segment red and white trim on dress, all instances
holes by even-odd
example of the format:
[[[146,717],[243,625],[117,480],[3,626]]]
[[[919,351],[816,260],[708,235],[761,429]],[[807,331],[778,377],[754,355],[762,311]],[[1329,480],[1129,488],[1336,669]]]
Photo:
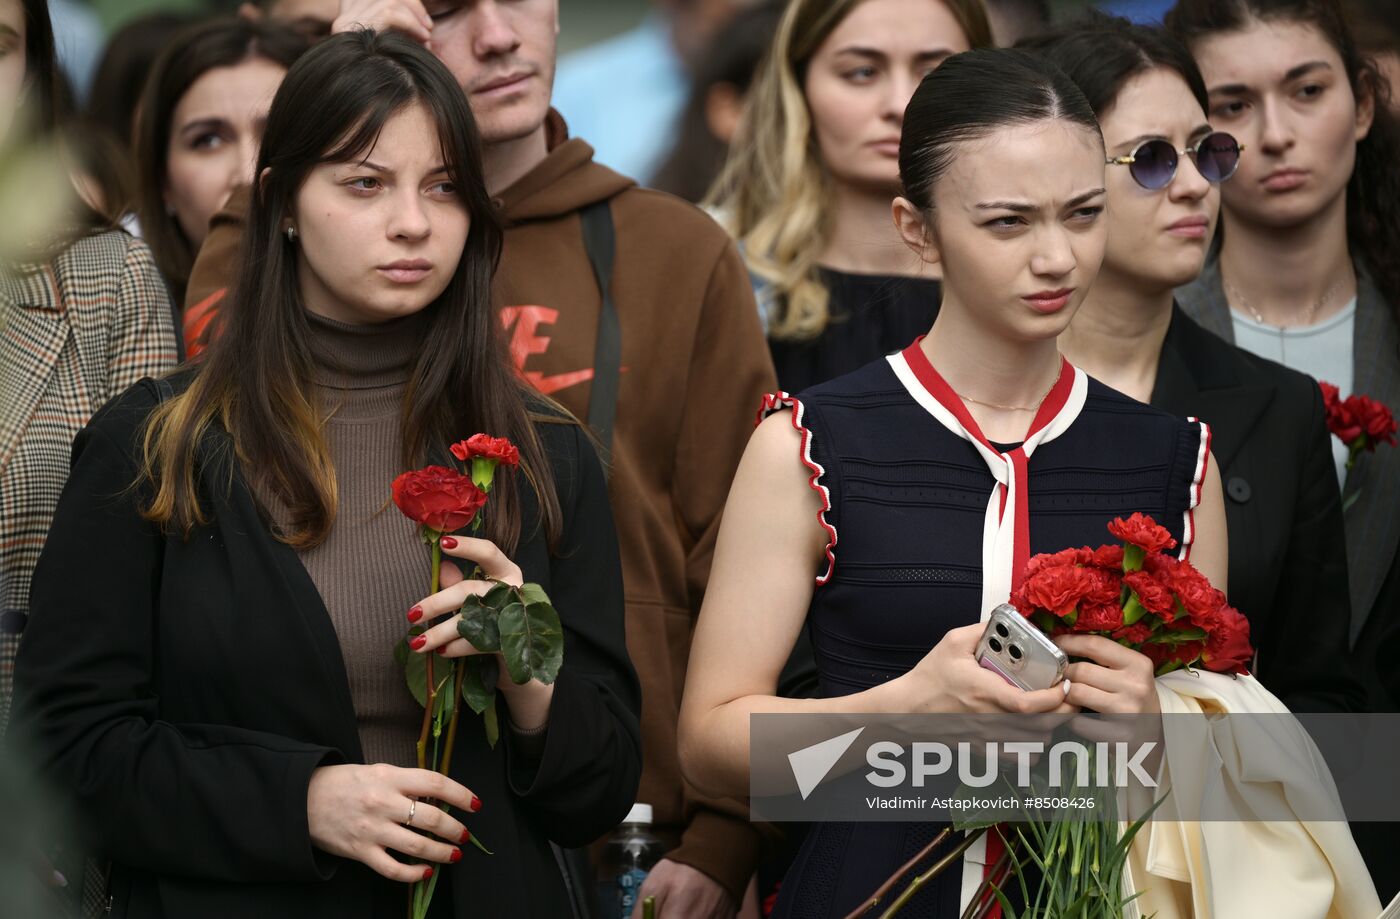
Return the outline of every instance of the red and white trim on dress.
[[[812,431],[803,424],[805,409],[801,401],[782,391],[765,395],[756,420],[756,424],[775,412],[790,407],[792,427],[801,434],[801,461],[811,472],[808,483],[818,494],[822,502],[822,507],[817,516],[819,524],[828,533],[828,541],[825,550],[827,565],[825,572],[816,578],[816,585],[821,586],[827,583],[833,574],[835,561],[834,549],[838,540],[837,529],[827,521],[826,515],[832,508],[830,490],[820,482],[825,473],[824,467],[813,459],[811,453]]]
[[[1209,425],[1195,417],[1188,417],[1186,421],[1200,425],[1201,433],[1196,463],[1189,492],[1187,508],[1184,513],[1183,534],[1179,555],[1179,560],[1188,561],[1195,537],[1194,518],[1194,510],[1200,503],[1203,484],[1207,472],[1210,454],[1211,430]]]
[[[932,366],[917,341],[902,352],[888,356],[888,362],[911,396],[948,430],[972,443],[999,484],[990,495],[984,521],[982,619],[997,605],[1006,602],[1029,560],[1029,512],[1026,491],[1029,458],[1039,444],[1055,439],[1072,425],[1082,411],[1087,395],[1088,376],[1062,358],[1061,374],[1043,401],[1021,445],[1006,453],[999,452],[985,437],[962,400]]]
[[[998,483],[989,496],[983,531],[983,582],[981,618],[984,622],[994,607],[1007,601],[1029,560],[1028,462],[1036,447],[1063,434],[1079,416],[1087,397],[1087,375],[1062,358],[1060,376],[1047,394],[1030,425],[1023,443],[1009,452],[1000,452],[988,441],[960,397],[928,361],[919,341],[886,359],[911,396],[943,426],[974,445]],[[993,832],[978,839],[964,854],[959,906],[966,908],[1002,854],[1002,840]],[[999,904],[988,913],[994,919],[1001,916]]]

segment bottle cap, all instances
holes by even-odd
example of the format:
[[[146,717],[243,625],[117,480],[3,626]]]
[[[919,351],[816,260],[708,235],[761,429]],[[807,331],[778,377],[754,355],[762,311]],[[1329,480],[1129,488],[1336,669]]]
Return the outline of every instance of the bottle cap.
[[[651,825],[653,817],[653,808],[650,804],[636,803],[629,811],[622,823],[644,824]]]

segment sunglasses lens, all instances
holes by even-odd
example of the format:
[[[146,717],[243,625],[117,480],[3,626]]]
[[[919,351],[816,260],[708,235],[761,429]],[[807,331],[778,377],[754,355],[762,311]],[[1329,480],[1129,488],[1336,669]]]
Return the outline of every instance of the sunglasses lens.
[[[1134,161],[1130,166],[1131,176],[1143,187],[1149,189],[1161,189],[1170,183],[1177,166],[1177,153],[1171,144],[1161,140],[1154,140],[1145,143],[1134,152]]]
[[[1239,165],[1240,151],[1238,143],[1230,134],[1218,132],[1208,136],[1201,141],[1196,154],[1196,164],[1202,176],[1212,183],[1222,182],[1233,175]]]

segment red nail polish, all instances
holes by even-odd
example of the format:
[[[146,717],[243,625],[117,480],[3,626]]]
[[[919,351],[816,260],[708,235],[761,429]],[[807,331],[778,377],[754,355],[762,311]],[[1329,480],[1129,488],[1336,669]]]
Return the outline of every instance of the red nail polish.
[[[480,810],[481,806],[481,801],[477,796],[473,795],[469,805],[469,810],[472,812],[476,812]]]
[[[436,649],[436,653],[441,656],[445,656],[447,649],[447,645],[443,645]]]
[[[415,605],[408,611],[407,616],[408,621],[412,623],[416,622],[423,617],[423,611],[420,605]]]
[[[454,864],[460,861],[462,857],[462,853],[460,848],[454,848],[450,857],[450,862]]]
[[[464,844],[468,842],[471,838],[469,829],[464,829],[460,839],[458,843]]]
[[[454,537],[448,536],[443,536],[440,541],[443,548],[448,549],[453,549],[457,547],[458,542]]]
[[[424,869],[423,880],[425,881],[431,879],[434,873],[434,869],[431,867],[429,867]]]
[[[409,643],[412,650],[420,650],[425,645],[427,640],[426,636],[420,635],[412,638]]]

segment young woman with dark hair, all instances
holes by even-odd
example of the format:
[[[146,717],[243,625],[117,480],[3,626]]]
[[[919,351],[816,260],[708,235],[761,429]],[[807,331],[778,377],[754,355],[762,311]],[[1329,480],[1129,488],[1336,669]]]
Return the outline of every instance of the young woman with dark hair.
[[[1034,55],[1021,51],[975,51],[953,56],[923,80],[904,114],[899,161],[905,194],[893,203],[897,228],[910,250],[942,271],[944,301],[930,332],[907,348],[797,396],[774,395],[745,455],[726,506],[711,582],[695,636],[680,725],[681,761],[691,782],[712,793],[745,794],[749,787],[749,716],[756,712],[990,712],[1159,712],[1151,660],[1097,635],[1056,638],[1067,653],[1087,660],[1069,665],[1069,683],[1025,693],[979,666],[973,654],[986,617],[1009,593],[1028,554],[1103,542],[1106,524],[1128,507],[1155,516],[1191,551],[1191,561],[1223,589],[1227,578],[1224,509],[1204,426],[1175,418],[1108,389],[1062,359],[1055,342],[1093,284],[1105,251],[1105,151],[1093,111],[1072,81]],[[934,836],[928,824],[814,824],[777,896],[776,916],[845,917]],[[819,699],[788,699],[776,695],[780,670],[802,629],[808,630],[818,663]],[[956,918],[968,903],[962,872],[953,869],[923,888],[908,904],[919,915]],[[980,879],[985,853],[969,852],[962,867]],[[951,843],[922,862],[922,871],[953,847]],[[1056,483],[1091,483],[1072,491]]]
[[[5,200],[32,208],[26,219],[7,212],[0,268],[0,731],[7,719],[14,655],[30,616],[30,580],[69,470],[69,455],[74,437],[101,405],[143,376],[162,373],[174,366],[177,356],[170,302],[147,247],[83,204],[64,171],[72,164],[63,154],[65,126],[58,116],[53,32],[45,0],[0,0],[0,184],[17,182],[22,162],[43,162],[58,193],[27,194],[7,187]],[[41,226],[32,237],[13,239],[20,226]]]
[[[1223,189],[1222,238],[1200,278],[1177,293],[1182,307],[1204,327],[1241,347],[1338,386],[1341,396],[1364,394],[1400,413],[1400,124],[1387,106],[1390,89],[1370,59],[1360,54],[1337,0],[1180,0],[1166,18],[1167,27],[1190,48],[1205,78],[1211,123],[1250,146],[1237,175]],[[1400,449],[1385,446],[1361,454],[1347,471],[1345,445],[1336,439],[1332,450],[1343,493],[1351,605],[1350,640],[1369,690],[1369,709],[1395,711],[1400,703],[1385,687],[1382,675],[1394,663],[1376,658],[1385,632],[1397,627],[1400,604]]]
[[[139,182],[138,217],[143,238],[148,242],[177,302],[181,302],[195,256],[207,234],[211,217],[222,207],[234,189],[249,182],[269,104],[286,71],[308,46],[303,36],[275,23],[255,23],[239,17],[199,23],[175,36],[152,67],[137,109],[134,143]]]
[[[1349,607],[1342,511],[1321,392],[1312,378],[1235,348],[1198,326],[1174,304],[1174,289],[1197,278],[1204,264],[1219,211],[1221,189],[1234,181],[1241,154],[1236,139],[1216,129],[1206,115],[1206,89],[1189,51],[1164,32],[1094,13],[1030,44],[1077,83],[1098,117],[1111,163],[1106,180],[1110,237],[1098,278],[1058,344],[1069,360],[1115,389],[1179,417],[1198,417],[1210,424],[1225,491],[1230,540],[1230,602],[1250,619],[1252,644],[1259,652],[1251,671],[1293,711],[1357,711],[1364,705],[1364,691],[1348,663],[1346,626]]]
[[[200,363],[171,378],[167,400],[156,383],[134,387],[104,409],[77,438],[73,473],[33,582],[38,616],[17,665],[18,699],[49,776],[74,797],[97,851],[111,859],[115,916],[389,916],[403,913],[408,883],[442,871],[432,916],[569,916],[569,899],[550,844],[579,847],[612,828],[633,803],[640,771],[639,688],[624,643],[621,572],[602,469],[582,428],[529,390],[510,363],[489,294],[502,236],[482,179],[480,143],[468,103],[447,68],[420,45],[397,33],[350,32],[327,40],[294,65],[273,101],[260,151],[242,260],[219,334]],[[422,714],[390,652],[412,624],[433,624],[409,654],[478,654],[454,629],[462,600],[492,586],[461,573],[474,562],[487,578],[543,584],[561,614],[566,652],[555,683],[498,681],[501,742],[491,749],[481,729],[458,731],[450,778],[411,767]],[[400,471],[431,461],[447,465],[446,445],[478,431],[509,437],[520,449],[520,474],[498,479],[480,538],[443,537],[443,591],[425,598],[428,554],[413,523],[388,506],[389,484]],[[73,602],[77,582],[102,584],[100,592]],[[495,855],[463,845],[478,834]],[[452,816],[419,800],[431,797],[452,806]]]

